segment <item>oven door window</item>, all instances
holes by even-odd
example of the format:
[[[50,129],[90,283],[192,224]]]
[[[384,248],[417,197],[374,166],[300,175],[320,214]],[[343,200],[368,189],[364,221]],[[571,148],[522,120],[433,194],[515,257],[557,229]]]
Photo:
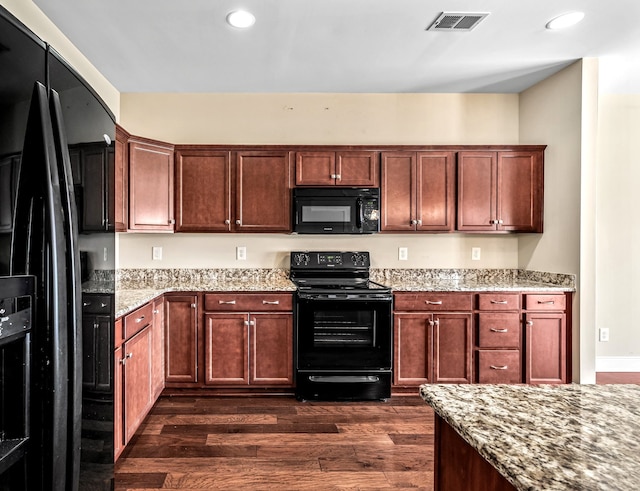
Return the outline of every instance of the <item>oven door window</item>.
[[[392,335],[391,320],[391,302],[361,301],[326,301],[303,300],[299,302],[296,321],[297,335],[297,356],[299,368],[337,369],[342,368],[390,368],[391,358]]]

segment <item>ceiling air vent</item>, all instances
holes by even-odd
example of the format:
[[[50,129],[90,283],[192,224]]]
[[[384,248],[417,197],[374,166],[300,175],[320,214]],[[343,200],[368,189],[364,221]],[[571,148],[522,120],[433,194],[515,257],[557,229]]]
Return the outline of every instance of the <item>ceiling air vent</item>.
[[[443,12],[438,17],[427,29],[429,31],[446,31],[450,32],[465,31],[469,31],[476,27],[480,22],[483,19],[489,15],[489,13],[472,13],[450,12]]]

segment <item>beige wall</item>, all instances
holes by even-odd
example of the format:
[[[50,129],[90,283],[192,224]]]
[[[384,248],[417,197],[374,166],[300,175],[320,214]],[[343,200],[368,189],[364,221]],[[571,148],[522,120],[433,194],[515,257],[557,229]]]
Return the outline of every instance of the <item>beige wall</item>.
[[[518,94],[154,94],[122,93],[121,98],[121,124],[130,133],[174,143],[268,144],[518,144]]]
[[[44,41],[48,43],[65,58],[94,89],[101,97],[118,119],[119,115],[120,95],[113,85],[104,77],[45,15],[31,0],[0,0],[0,4],[4,7],[29,28]]]
[[[545,155],[545,201],[544,234],[540,236],[521,236],[519,243],[519,268],[577,274],[577,293],[574,300],[573,337],[573,380],[591,384],[595,379],[595,186],[595,150],[597,115],[597,60],[587,59],[578,62],[520,94],[520,143],[544,143],[548,145]]]
[[[123,94],[121,104],[122,124],[131,133],[175,143],[305,144],[513,144],[518,142],[518,94],[164,94]],[[376,267],[433,268],[442,267],[517,268],[517,236],[464,236],[460,234],[382,235],[353,238],[320,236],[312,238],[292,235],[200,234],[156,235],[152,236],[121,234],[119,238],[118,267],[278,267],[286,265],[286,252],[299,249],[332,248],[370,250]],[[248,259],[242,262],[234,260],[237,245],[247,245]],[[163,261],[151,261],[152,245],[163,246]],[[397,261],[399,246],[409,247],[409,261]],[[481,247],[481,261],[471,261],[471,247]]]
[[[597,281],[596,327],[607,327],[610,331],[610,342],[598,342],[596,352],[598,369],[604,371],[640,371],[640,324],[639,320],[640,300],[640,206],[640,161],[638,157],[637,143],[640,132],[640,94],[600,94],[600,107],[597,174],[597,244],[596,249]]]

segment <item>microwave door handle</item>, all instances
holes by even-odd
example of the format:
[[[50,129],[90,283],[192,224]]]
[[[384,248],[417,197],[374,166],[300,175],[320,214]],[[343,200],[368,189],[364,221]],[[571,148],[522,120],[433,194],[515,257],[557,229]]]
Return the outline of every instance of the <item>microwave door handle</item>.
[[[357,198],[356,203],[356,226],[358,229],[362,229],[363,219],[364,219],[363,214],[363,209],[362,198]]]

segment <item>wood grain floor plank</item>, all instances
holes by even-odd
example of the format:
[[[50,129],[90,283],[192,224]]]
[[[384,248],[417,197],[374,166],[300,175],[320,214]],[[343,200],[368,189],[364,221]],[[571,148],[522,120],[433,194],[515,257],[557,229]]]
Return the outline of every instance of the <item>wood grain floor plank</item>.
[[[115,491],[149,491],[163,489],[178,491],[231,490],[370,491],[413,489],[433,491],[433,412],[422,400],[412,396],[395,397],[385,403],[376,402],[366,403],[300,402],[291,397],[166,397],[161,397],[116,464]]]

